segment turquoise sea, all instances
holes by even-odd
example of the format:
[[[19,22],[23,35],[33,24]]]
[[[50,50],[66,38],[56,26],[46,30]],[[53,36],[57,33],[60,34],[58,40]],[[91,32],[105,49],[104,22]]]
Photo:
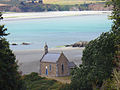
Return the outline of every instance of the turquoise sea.
[[[67,44],[71,44],[76,42],[79,41],[89,41],[96,38],[103,32],[109,31],[111,27],[112,21],[110,20],[108,20],[108,15],[104,14],[105,15],[94,15],[76,16],[65,17],[49,18],[36,19],[22,20],[4,21],[2,21],[3,25],[4,23],[8,29],[8,32],[10,32],[10,35],[6,37],[10,43],[16,43],[19,45],[15,46],[10,45],[11,49],[16,50],[33,49],[42,49],[46,41],[49,47],[50,48],[62,46]],[[31,44],[29,45],[22,45],[20,44],[24,42],[27,42]]]

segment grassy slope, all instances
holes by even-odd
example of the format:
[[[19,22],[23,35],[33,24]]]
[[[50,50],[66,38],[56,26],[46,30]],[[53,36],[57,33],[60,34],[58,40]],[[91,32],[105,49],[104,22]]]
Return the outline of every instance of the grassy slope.
[[[73,5],[78,4],[91,3],[99,3],[104,2],[106,1],[98,0],[100,1],[94,0],[43,0],[43,3],[46,4],[53,4],[66,5]]]
[[[60,82],[65,84],[68,83],[68,85],[71,81],[71,77],[70,76],[67,76],[63,77],[48,77],[48,79],[51,79],[56,80]]]
[[[65,5],[73,5],[78,4],[91,3],[97,3],[106,2],[102,0],[43,0],[43,3],[46,4],[52,4]],[[10,2],[6,2],[10,0],[0,0],[0,2],[1,2],[5,4],[11,4],[11,0]]]
[[[28,75],[23,76],[23,80],[25,81],[25,85],[27,86],[27,90],[59,90],[59,88],[60,88],[64,85],[66,85],[62,83],[57,81],[52,78],[48,78],[50,79],[44,77],[40,77],[38,74],[33,72],[34,73],[32,73]]]

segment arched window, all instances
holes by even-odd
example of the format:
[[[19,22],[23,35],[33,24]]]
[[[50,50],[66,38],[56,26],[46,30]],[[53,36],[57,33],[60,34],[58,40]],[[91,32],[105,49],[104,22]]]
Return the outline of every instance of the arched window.
[[[51,71],[51,63],[49,66],[49,70]]]
[[[64,65],[62,63],[62,72],[64,72]]]

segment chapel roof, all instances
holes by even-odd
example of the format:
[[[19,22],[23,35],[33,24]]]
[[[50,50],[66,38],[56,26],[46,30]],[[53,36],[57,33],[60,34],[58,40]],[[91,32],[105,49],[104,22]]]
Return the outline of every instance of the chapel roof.
[[[44,62],[57,62],[61,54],[62,53],[48,53],[44,55],[41,61]]]

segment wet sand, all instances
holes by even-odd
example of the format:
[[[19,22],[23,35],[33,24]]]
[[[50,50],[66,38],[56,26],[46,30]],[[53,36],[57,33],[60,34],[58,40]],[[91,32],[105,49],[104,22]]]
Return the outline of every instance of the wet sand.
[[[87,15],[91,15],[106,14],[111,14],[111,11],[52,11],[50,12],[18,12],[20,13],[16,12],[18,13],[14,12],[7,12],[3,13],[3,16],[5,21],[16,20],[22,20],[40,18],[54,18],[59,17],[74,16]]]

